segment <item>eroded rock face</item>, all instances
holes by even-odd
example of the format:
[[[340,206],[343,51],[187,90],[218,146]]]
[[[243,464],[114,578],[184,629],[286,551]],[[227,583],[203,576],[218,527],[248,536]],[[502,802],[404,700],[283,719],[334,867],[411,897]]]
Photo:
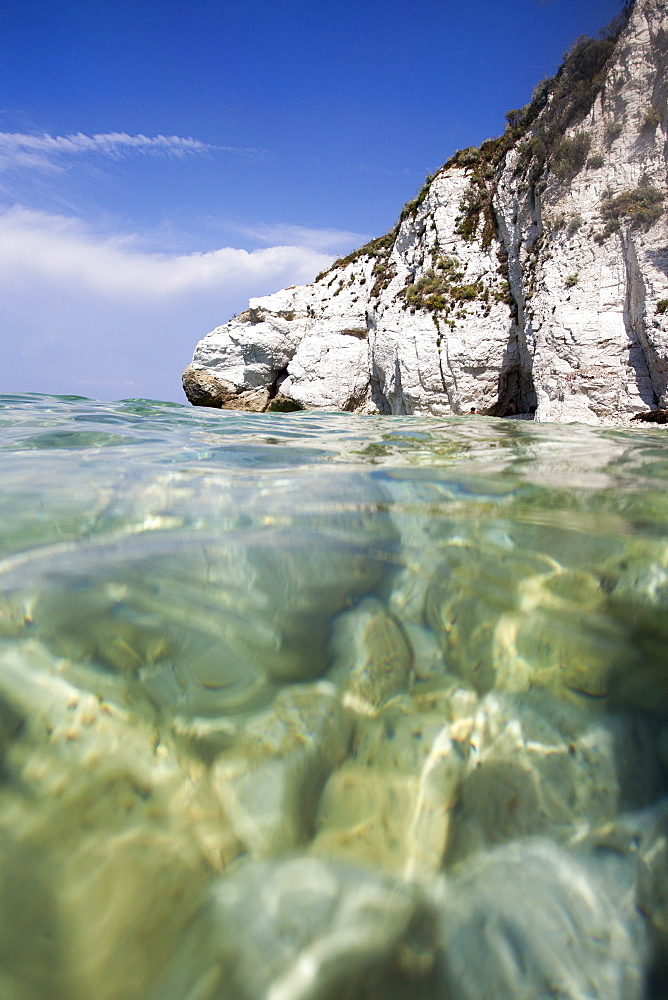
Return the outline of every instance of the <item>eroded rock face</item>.
[[[623,31],[572,55],[548,87],[543,87],[502,137],[456,155],[433,176],[415,201],[405,207],[396,229],[339,262],[313,283],[252,300],[248,311],[208,334],[197,346],[183,383],[191,403],[252,409],[321,408],[385,413],[534,415],[537,420],[613,423],[668,405],[668,234],[665,214],[668,44],[666,7],[655,0],[638,0]],[[582,65],[594,62],[586,101],[575,101],[569,66]],[[567,121],[558,119],[564,88],[571,108]],[[280,389],[280,406],[271,402]]]

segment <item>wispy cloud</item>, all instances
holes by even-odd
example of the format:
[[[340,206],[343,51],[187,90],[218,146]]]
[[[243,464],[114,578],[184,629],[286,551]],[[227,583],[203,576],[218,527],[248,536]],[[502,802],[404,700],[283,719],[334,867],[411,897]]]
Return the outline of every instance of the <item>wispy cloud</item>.
[[[81,133],[57,136],[20,133],[0,132],[0,169],[29,168],[59,170],[68,159],[84,156],[97,155],[115,159],[131,154],[183,157],[202,154],[214,150],[232,151],[234,147],[215,146],[190,137],[157,135],[152,137],[141,134],[133,135],[123,132],[117,132],[88,135]]]

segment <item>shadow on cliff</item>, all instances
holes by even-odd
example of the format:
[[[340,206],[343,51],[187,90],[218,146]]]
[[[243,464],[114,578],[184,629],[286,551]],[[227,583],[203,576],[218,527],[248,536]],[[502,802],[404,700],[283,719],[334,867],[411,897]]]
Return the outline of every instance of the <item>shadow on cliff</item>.
[[[668,246],[664,246],[656,249],[649,249],[644,252],[646,256],[658,270],[661,270],[664,274],[668,275]]]
[[[626,291],[623,313],[623,318],[628,340],[628,363],[634,370],[637,389],[642,401],[651,409],[660,405],[668,383],[668,362],[648,329],[648,325],[652,318],[646,315],[647,305],[647,292],[642,270],[639,264],[635,244],[629,232],[622,232],[621,236],[626,272]],[[665,247],[654,251],[648,251],[647,256],[659,267],[666,266]]]
[[[370,390],[372,403],[377,407],[379,413],[387,415],[393,412],[392,405],[383,388],[384,376],[377,363],[374,352],[372,350],[371,355]],[[395,361],[395,392],[390,394],[396,396],[396,391],[398,387],[399,398],[401,396],[401,374],[398,361]]]
[[[659,406],[659,395],[652,384],[650,368],[642,344],[634,336],[634,341],[630,343],[628,351],[628,361],[635,374],[635,380],[638,392],[644,404],[651,410]],[[627,332],[630,339],[633,334],[627,326]]]
[[[516,320],[512,325],[508,342],[504,351],[499,377],[497,403],[488,411],[491,416],[499,416],[521,414],[534,414],[538,402],[533,379],[533,359],[526,346],[520,339],[521,332]]]

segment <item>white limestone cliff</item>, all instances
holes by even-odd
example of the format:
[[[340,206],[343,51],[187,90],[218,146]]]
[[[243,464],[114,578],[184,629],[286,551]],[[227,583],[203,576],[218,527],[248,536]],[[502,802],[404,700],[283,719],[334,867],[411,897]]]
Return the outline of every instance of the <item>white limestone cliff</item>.
[[[668,228],[664,199],[668,189],[668,11],[666,0],[634,0],[603,40],[578,40],[555,78],[538,86],[529,105],[511,114],[505,135],[455,156],[429,180],[390,233],[336,263],[313,283],[251,300],[249,310],[208,334],[197,346],[184,376],[184,390],[193,404],[255,409],[319,408],[400,414],[525,413],[539,420],[616,423],[668,404]]]

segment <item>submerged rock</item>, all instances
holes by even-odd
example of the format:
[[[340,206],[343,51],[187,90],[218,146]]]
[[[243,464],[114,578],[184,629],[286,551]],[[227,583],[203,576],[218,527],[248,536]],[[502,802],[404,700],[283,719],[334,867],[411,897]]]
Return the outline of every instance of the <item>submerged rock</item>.
[[[377,874],[369,867],[331,862],[298,855],[270,862],[249,862],[214,885],[150,1000],[171,1000],[175,996],[212,1000],[230,994],[243,1000],[458,1000],[549,1000],[557,995],[568,1000],[642,1000],[645,966],[651,953],[646,923],[636,904],[636,864],[621,852],[594,859],[563,850],[544,840],[528,840],[474,856],[456,871],[420,887]]]
[[[652,803],[666,786],[657,758],[658,726],[647,719],[590,714],[545,692],[489,693],[481,698],[458,678],[446,674],[397,693],[370,714],[350,711],[332,681],[285,686],[268,709],[231,719],[195,719],[182,726],[115,706],[70,684],[76,667],[35,639],[11,640],[0,646],[0,748],[4,781],[0,791],[0,985],[9,1000],[87,1000],[93,994],[105,1000],[217,1000],[227,995],[244,1000],[486,1000],[551,997],[551,987],[572,1000],[638,1000],[647,957],[645,918],[659,947],[666,947],[666,824],[660,808],[643,817],[618,817],[634,793],[639,804]],[[578,848],[577,852],[525,838],[535,833]],[[385,613],[376,600],[362,601],[360,617]],[[380,643],[381,677],[388,650]]]
[[[458,802],[476,704],[476,695],[453,681],[445,681],[414,698],[397,699],[379,712],[376,718],[360,721],[351,757],[326,783],[316,821],[312,851],[322,857],[366,861],[403,878],[428,881],[441,869],[447,849],[451,830],[453,810]]]
[[[511,544],[494,544],[476,537],[456,540],[443,548],[443,562],[426,591],[425,614],[441,646],[446,664],[483,693],[490,690],[521,691],[539,687],[578,700],[578,696],[601,697],[607,693],[609,667],[626,639],[622,626],[606,615],[608,598],[595,574],[565,567],[550,555]]]
[[[611,652],[616,637],[605,617],[605,596],[596,577],[592,573],[576,572],[557,565],[547,571],[519,582],[516,609],[501,616],[495,626],[492,647],[496,675],[495,686],[502,690],[517,691],[538,687],[561,693],[599,697],[607,694]]]
[[[201,890],[213,876],[241,850],[201,763],[179,757],[169,743],[133,716],[75,688],[58,675],[60,666],[40,644],[30,641],[0,650],[0,703],[5,739],[0,796],[0,990],[4,1000],[88,1000],[143,1000],[199,905]]]
[[[352,610],[344,612],[334,620],[330,637],[330,655],[332,662],[328,675],[331,681],[343,687],[343,703],[363,714],[374,715],[389,698],[405,690],[408,686],[411,663],[411,651],[404,631],[399,623],[376,598],[365,598]]]
[[[308,840],[321,790],[330,772],[341,763],[347,754],[351,728],[349,720],[332,686],[323,682],[313,686],[294,686],[279,694],[270,710],[255,716],[240,730],[235,747],[218,758],[213,768],[212,780],[238,838],[252,857],[267,857],[294,848]]]
[[[611,573],[610,614],[621,623],[629,638],[626,646],[611,657],[610,684],[612,702],[618,706],[631,706],[664,718],[668,712],[668,599],[668,545],[653,540],[650,544],[634,546],[609,568]]]
[[[149,1000],[171,1000],[175,997],[192,996],[210,1000],[226,994],[242,1000],[333,1000],[337,998],[374,1000],[405,997],[426,1000],[435,994],[428,992],[425,973],[430,973],[434,958],[433,923],[425,903],[413,887],[403,885],[363,867],[331,863],[300,855],[278,861],[249,863],[213,886],[209,897],[160,988]]]
[[[387,571],[396,536],[387,516],[374,510],[379,492],[352,481],[347,495],[341,497],[343,512],[325,520],[305,517],[295,533],[290,518],[277,516],[260,528],[219,534],[182,530],[138,531],[30,553],[5,567],[0,577],[5,633],[37,635],[56,655],[69,662],[72,681],[124,705],[144,701],[146,712],[189,718],[252,711],[268,704],[285,683],[311,681],[325,674],[328,666],[328,640],[332,617],[369,590]]]
[[[436,894],[440,905],[440,933],[443,947],[439,965],[443,994],[449,1000],[515,1000],[526,998],[549,1000],[557,996],[566,1000],[639,1000],[643,996],[644,968],[648,952],[645,923],[633,904],[633,866],[618,858],[610,892],[610,870],[605,886],[598,870],[546,841],[521,841],[489,853],[475,855],[461,870],[444,880]]]
[[[623,857],[633,872],[634,892],[630,896],[640,912],[647,919],[656,953],[655,961],[665,969],[668,964],[668,799],[662,799],[657,803],[639,812],[623,813],[610,823],[592,832],[581,848],[590,851],[601,864],[611,860],[618,865],[618,858]]]
[[[448,860],[450,864],[478,849],[532,835],[547,835],[556,842],[575,843],[593,828],[612,820],[621,809],[647,804],[660,792],[662,776],[657,760],[657,735],[654,727],[632,719],[599,717],[545,694],[538,692],[518,696],[490,693],[478,705],[470,736],[470,750],[460,787],[458,812],[454,820]]]

